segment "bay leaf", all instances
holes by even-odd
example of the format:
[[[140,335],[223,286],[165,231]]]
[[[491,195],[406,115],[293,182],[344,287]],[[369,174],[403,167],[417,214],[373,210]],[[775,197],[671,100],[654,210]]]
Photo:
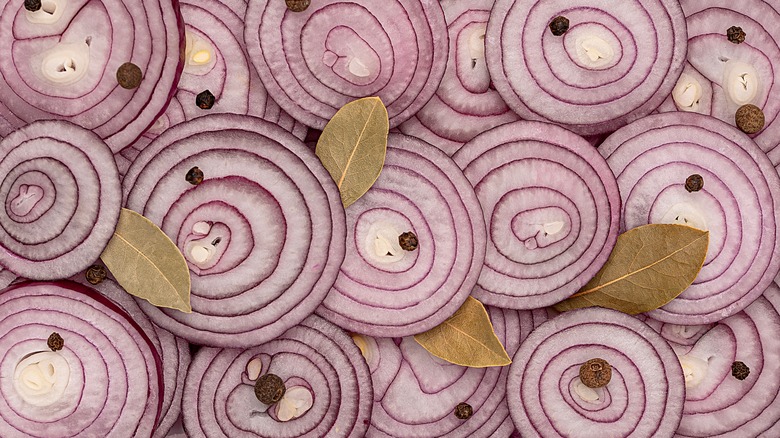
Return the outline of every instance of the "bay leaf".
[[[187,263],[179,249],[163,231],[148,219],[134,211],[123,208],[114,234],[100,257],[120,285],[130,294],[148,301],[155,306],[176,309],[186,313],[191,313],[190,296],[191,282]]]
[[[414,336],[415,340],[430,353],[442,359],[457,365],[479,368],[508,365],[512,362],[501,342],[495,334],[486,309],[481,302],[472,297],[469,297],[455,314],[439,325],[427,331]]]
[[[649,224],[632,229],[618,236],[616,244],[607,262],[592,280],[571,297],[554,306],[555,310],[564,311],[593,306],[597,306],[614,309],[630,314],[642,313],[661,307],[675,298],[692,284],[702,267],[707,255],[709,240],[709,232],[679,224]]]
[[[345,208],[352,204],[367,192],[379,176],[385,160],[389,127],[388,112],[379,97],[369,97],[353,101],[343,106],[326,125],[317,143],[315,153],[338,186],[343,204]]]

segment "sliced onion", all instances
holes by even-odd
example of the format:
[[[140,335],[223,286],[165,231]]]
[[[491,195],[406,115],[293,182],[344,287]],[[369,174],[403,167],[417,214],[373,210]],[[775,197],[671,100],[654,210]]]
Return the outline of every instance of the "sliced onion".
[[[151,437],[161,411],[163,383],[160,360],[153,343],[133,319],[112,302],[91,289],[71,282],[23,283],[0,292],[0,347],[4,353],[0,365],[0,411],[0,435],[5,437],[16,436],[64,437],[69,436],[122,436]],[[54,331],[64,339],[64,348],[53,352],[47,345],[47,340]]]
[[[680,423],[685,395],[685,383],[675,353],[663,338],[638,319],[616,311],[599,308],[589,308],[565,313],[543,324],[531,333],[514,356],[510,369],[507,386],[507,399],[512,419],[523,436],[565,437],[590,437],[603,435],[607,423],[610,437],[671,437]],[[612,368],[612,378],[606,386],[594,389],[584,386],[579,374],[581,365],[594,358],[604,359]]]
[[[322,129],[339,108],[358,97],[379,96],[387,107],[391,127],[397,126],[415,113],[433,96],[443,76],[446,65],[448,43],[444,15],[438,2],[415,0],[408,1],[330,0],[315,1],[303,12],[291,12],[282,1],[259,0],[250,2],[245,19],[245,38],[249,55],[270,95],[286,111],[296,119],[313,128]]]
[[[17,275],[32,279],[56,279],[69,277],[85,269],[97,259],[112,236],[118,220],[121,204],[121,190],[118,171],[110,150],[98,135],[65,121],[39,121],[15,131],[0,142],[0,198],[5,206],[0,211],[0,264]]]
[[[0,53],[5,61],[0,66],[0,88],[4,90],[0,103],[0,115],[16,127],[40,119],[64,119],[94,131],[116,152],[129,145],[151,125],[164,110],[175,89],[182,67],[180,53],[184,47],[183,27],[177,1],[167,0],[109,0],[97,1],[45,0],[41,9],[33,13],[25,10],[24,2],[4,0],[0,18]],[[141,69],[143,79],[136,89],[125,89],[118,84],[116,73],[119,67],[129,61]]]
[[[486,50],[489,70],[497,90],[511,108],[525,119],[548,121],[563,125],[579,134],[588,135],[608,132],[650,113],[670,94],[683,68],[687,43],[686,24],[678,0],[657,0],[622,2],[607,0],[545,1],[497,0],[492,10],[488,27]],[[547,26],[559,15],[567,18],[571,27],[561,36],[555,36]]]
[[[769,0],[748,0],[737,3],[726,0],[716,0],[704,2],[692,0],[681,0],[681,4],[686,16],[688,32],[688,54],[684,71],[674,90],[661,107],[662,111],[690,111],[711,115],[735,126],[735,113],[740,106],[750,103],[762,109],[766,123],[764,129],[757,134],[751,136],[764,151],[771,151],[780,144],[780,123],[774,122],[780,117],[780,101],[774,98],[780,84],[780,29],[775,25],[780,19],[777,4]],[[741,27],[746,34],[745,41],[739,45],[729,42],[726,30],[733,26]],[[775,165],[780,163],[780,150],[773,152]]]
[[[780,419],[780,327],[780,287],[773,283],[761,296],[743,311],[724,319],[714,326],[684,326],[656,323],[654,327],[669,341],[679,357],[686,377],[686,399],[683,418],[675,436],[684,437],[722,437],[775,436],[767,430],[775,428]],[[749,373],[744,380],[738,380],[732,373],[732,363],[740,361],[749,367]],[[694,342],[678,343],[681,333],[689,334],[695,332]]]
[[[142,214],[158,225],[177,245],[188,261],[192,281],[191,314],[158,308],[142,300],[138,303],[156,324],[194,343],[216,346],[250,347],[274,338],[312,313],[332,286],[344,257],[345,233],[344,210],[335,184],[316,156],[299,140],[277,126],[258,118],[236,115],[214,114],[176,125],[154,140],[136,159],[124,180],[127,207]],[[193,166],[205,173],[203,182],[195,186],[186,181],[186,175]]]
[[[515,429],[510,418],[505,396],[508,367],[468,368],[452,364],[430,354],[410,336],[396,342],[390,338],[376,338],[354,335],[355,341],[361,349],[370,367],[374,389],[374,405],[368,437],[426,436],[449,437],[507,437]],[[536,327],[547,319],[544,311],[514,311],[488,307],[494,330],[510,356],[516,352],[522,340]],[[459,403],[467,403],[472,407],[474,414],[466,420],[457,418],[453,413]]]
[[[485,230],[479,203],[469,182],[451,159],[438,149],[418,139],[400,134],[390,134],[384,166],[381,174],[370,190],[347,209],[347,256],[333,287],[317,313],[334,323],[349,330],[373,336],[397,337],[413,335],[434,327],[452,315],[464,302],[475,284],[484,260]],[[402,249],[399,240],[402,233],[413,232],[419,243],[418,248],[410,251]]]
[[[703,267],[694,283],[677,298],[661,308],[650,313],[652,317],[664,322],[693,325],[715,322],[744,309],[768,287],[780,270],[780,245],[778,241],[778,227],[780,223],[780,178],[766,156],[752,140],[732,126],[714,118],[693,113],[666,113],[647,117],[619,130],[608,138],[599,148],[617,177],[623,204],[621,229],[626,230],[649,223],[677,223],[709,230],[709,251]],[[700,175],[705,183],[701,191],[688,192],[684,186],[690,175]]]
[[[448,28],[450,45],[446,71],[435,96],[409,120],[398,126],[402,132],[422,139],[452,155],[464,144],[480,133],[499,125],[518,120],[519,116],[509,109],[499,94],[493,89],[485,57],[485,34],[488,19],[494,0],[444,0],[440,3],[444,11]]]
[[[83,275],[78,275],[74,280],[87,287],[93,287],[102,295],[108,298],[129,315],[151,341],[161,359],[163,383],[161,411],[152,437],[165,438],[181,414],[181,404],[186,374],[191,360],[188,342],[174,336],[169,332],[152,323],[142,311],[133,297],[112,279],[107,278],[97,285],[90,285]]]
[[[474,187],[483,209],[489,233],[486,258],[474,296],[487,304],[510,308],[539,308],[559,302],[574,293],[595,275],[608,258],[617,238],[620,200],[616,181],[605,161],[591,145],[582,138],[560,127],[546,123],[521,121],[497,127],[477,137],[462,148],[453,157]]]
[[[311,316],[299,325],[292,328],[278,338],[246,350],[203,348],[195,355],[188,374],[183,403],[190,408],[183,411],[183,424],[189,436],[206,437],[247,436],[278,437],[363,437],[368,427],[372,406],[372,384],[368,367],[350,337],[339,328],[316,316]],[[313,403],[301,406],[302,414],[287,421],[280,421],[278,411],[285,400],[271,406],[261,403],[255,395],[255,379],[269,373],[279,376],[285,383],[285,397],[294,392],[310,393]]]

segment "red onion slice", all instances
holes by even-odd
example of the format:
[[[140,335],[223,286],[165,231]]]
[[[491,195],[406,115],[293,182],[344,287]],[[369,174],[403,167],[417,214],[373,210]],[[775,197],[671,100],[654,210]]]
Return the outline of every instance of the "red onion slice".
[[[780,287],[773,283],[761,296],[743,311],[724,319],[714,326],[686,326],[658,323],[651,320],[651,325],[667,339],[675,350],[683,367],[687,387],[684,414],[676,435],[680,437],[723,437],[776,436],[766,432],[780,422],[780,315]],[[749,367],[749,373],[744,380],[738,380],[732,373],[732,363],[740,361]]]
[[[655,0],[616,2],[610,0],[540,1],[497,0],[492,10],[486,40],[488,66],[496,88],[508,105],[524,119],[547,121],[563,125],[583,136],[608,132],[646,115],[659,106],[672,90],[683,68],[687,43],[686,23],[678,0]],[[569,19],[570,28],[561,36],[555,36],[548,27],[558,15]]]
[[[183,410],[184,427],[189,436],[206,437],[256,436],[269,437],[356,437],[363,437],[368,427],[372,406],[372,386],[368,366],[350,337],[339,328],[316,316],[310,316],[299,325],[292,328],[278,338],[247,350],[203,348],[195,355],[188,374],[183,403],[192,408]],[[310,402],[301,406],[296,413],[301,415],[281,422],[279,411],[285,400],[269,407],[256,398],[254,388],[257,377],[268,373],[277,375],[285,382],[285,398],[294,393],[311,395]]]
[[[448,43],[444,15],[438,2],[417,0],[380,2],[363,0],[352,1],[324,0],[313,2],[304,12],[291,12],[282,1],[250,1],[245,19],[245,38],[249,55],[269,93],[280,106],[297,120],[316,129],[322,129],[339,108],[358,97],[379,96],[387,107],[391,127],[395,127],[416,113],[435,93],[445,71]]]
[[[507,385],[507,399],[512,419],[523,436],[565,437],[589,437],[603,435],[607,425],[610,437],[671,437],[680,423],[685,395],[685,384],[679,363],[674,352],[663,338],[638,319],[616,311],[599,308],[588,308],[565,313],[543,324],[529,335],[515,355],[510,368]],[[593,358],[605,359],[612,367],[612,379],[605,387],[593,389],[584,386],[579,375],[581,365]]]
[[[494,0],[444,0],[440,3],[444,11],[449,33],[449,57],[443,79],[434,97],[409,120],[398,126],[402,132],[422,139],[438,147],[450,155],[454,154],[460,147],[478,134],[501,124],[516,121],[520,117],[511,111],[498,93],[493,89],[485,58],[485,34],[488,19]]]
[[[56,279],[69,277],[85,269],[97,259],[112,236],[118,220],[121,204],[121,190],[118,172],[110,150],[98,135],[65,121],[39,121],[15,131],[0,142],[0,198],[5,206],[0,211],[0,264],[17,275],[32,279]]]
[[[0,411],[0,436],[68,437],[73,436],[121,436],[150,437],[160,413],[163,384],[160,359],[152,342],[132,319],[110,300],[102,297],[93,290],[71,282],[52,283],[23,283],[0,292],[0,347],[4,353],[0,363]],[[54,331],[64,339],[64,348],[53,352],[47,345],[47,340]]]
[[[509,436],[514,429],[505,398],[508,367],[468,368],[452,364],[430,354],[410,336],[396,342],[390,338],[372,338],[355,335],[356,341],[361,348],[370,368],[374,387],[374,405],[368,437],[424,436],[485,438]],[[516,352],[522,340],[536,327],[547,319],[544,311],[515,311],[487,307],[495,332],[511,356]],[[468,419],[459,419],[453,413],[459,403],[468,403],[475,413]]]
[[[780,29],[775,25],[780,19],[777,4],[771,1],[757,0],[748,0],[737,3],[726,0],[716,0],[704,2],[692,0],[681,0],[681,4],[686,16],[688,32],[688,54],[684,71],[674,90],[660,109],[664,111],[690,111],[711,115],[734,126],[736,109],[750,102],[763,110],[766,123],[764,129],[757,134],[751,136],[764,151],[773,151],[780,143],[780,123],[775,122],[780,115],[780,101],[771,97],[777,94],[776,85],[780,84]],[[733,26],[739,26],[746,34],[745,42],[738,44],[729,42],[726,30]],[[780,150],[773,152],[773,163],[780,164]]]
[[[189,264],[192,282],[191,314],[168,309],[160,309],[140,299],[139,304],[156,324],[194,343],[216,346],[249,347],[274,338],[312,313],[332,286],[344,257],[346,235],[344,213],[337,187],[315,155],[299,140],[277,126],[255,117],[223,114],[214,114],[173,126],[152,142],[136,159],[124,180],[127,207],[141,213],[159,226],[179,247]],[[200,185],[191,185],[184,177],[195,166],[205,174]]]
[[[599,148],[617,177],[623,204],[621,229],[626,230],[649,223],[678,223],[709,230],[709,251],[703,267],[694,283],[672,302],[649,313],[652,317],[664,322],[693,325],[715,322],[744,309],[768,287],[780,270],[780,245],[777,238],[780,221],[780,178],[766,156],[752,140],[732,126],[714,118],[693,113],[666,113],[647,117],[615,132]],[[691,175],[701,175],[705,186],[699,191],[687,192],[686,181]]]
[[[616,181],[606,162],[586,140],[558,126],[537,122],[517,122],[498,127],[478,136],[458,151],[453,157],[474,187],[481,204],[489,232],[486,260],[474,296],[486,304],[510,308],[540,308],[559,302],[574,293],[595,275],[608,258],[617,238],[620,207],[620,199]]]
[[[485,228],[478,201],[469,182],[451,159],[438,149],[418,139],[400,134],[390,134],[384,166],[381,174],[370,190],[347,209],[347,249],[348,253],[335,284],[317,311],[319,315],[348,330],[373,336],[397,337],[413,335],[435,327],[457,311],[466,299],[475,284],[484,260]],[[403,250],[398,238],[407,231],[415,234],[419,245],[414,251]]]
[[[25,10],[23,2],[4,0],[0,12],[0,53],[6,61],[0,65],[0,87],[4,92],[0,106],[0,115],[16,127],[40,119],[64,119],[94,131],[116,152],[129,145],[149,127],[164,110],[175,89],[182,67],[180,55],[184,47],[183,27],[177,0],[46,0],[40,10],[33,13]],[[136,89],[126,89],[118,84],[116,73],[119,67],[129,61],[140,68],[144,79]]]

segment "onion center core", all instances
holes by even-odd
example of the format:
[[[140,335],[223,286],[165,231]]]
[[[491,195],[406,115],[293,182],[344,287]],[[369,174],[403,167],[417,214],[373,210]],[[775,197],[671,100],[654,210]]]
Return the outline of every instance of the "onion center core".
[[[400,232],[391,224],[385,223],[374,223],[370,227],[366,236],[365,243],[366,253],[370,255],[376,262],[383,263],[393,263],[401,261],[404,257],[406,252],[401,247],[399,241]]]
[[[84,42],[74,43],[60,43],[43,53],[40,69],[42,77],[53,84],[60,85],[66,85],[75,83],[82,79],[86,74],[88,69],[90,58],[89,45],[86,39]]]
[[[41,8],[34,12],[26,11],[26,17],[29,22],[39,24],[51,24],[56,23],[60,19],[67,4],[67,0],[44,0],[41,4]]]
[[[677,203],[670,208],[663,216],[660,223],[685,225],[706,231],[708,228],[704,216],[700,213],[696,207],[688,203]]]
[[[578,58],[583,65],[590,67],[600,67],[611,62],[614,56],[614,51],[609,43],[605,40],[595,35],[585,35],[580,38],[578,38],[575,45],[577,49]]]
[[[12,200],[10,205],[10,209],[13,214],[18,216],[23,217],[29,214],[39,202],[43,198],[44,192],[43,188],[33,185],[30,186],[26,185],[20,185],[17,197]]]
[[[685,384],[686,388],[693,388],[699,385],[703,381],[707,374],[708,368],[708,362],[697,357],[689,355],[684,355],[679,357],[685,380]]]
[[[184,72],[189,74],[202,75],[209,72],[215,61],[214,48],[209,41],[189,31],[185,31],[185,58],[186,62],[184,68]]]
[[[281,421],[288,421],[299,417],[306,413],[313,405],[313,396],[310,390],[303,386],[293,386],[287,390],[282,398],[277,404],[276,416]]]
[[[752,65],[742,62],[736,61],[726,61],[727,63],[725,70],[724,86],[730,99],[737,104],[740,105],[751,103],[758,93],[761,84],[757,73],[755,69]]]
[[[672,93],[673,99],[680,110],[694,112],[698,111],[700,104],[700,100],[702,96],[703,89],[699,81],[694,77],[683,72]]]
[[[225,224],[219,223],[210,224],[207,222],[201,221],[194,224],[192,228],[192,233],[187,237],[185,245],[185,255],[189,262],[201,270],[209,269],[215,265],[219,260],[222,254],[228,246],[230,238],[230,233],[228,228]]]
[[[14,386],[19,396],[26,402],[36,406],[47,406],[57,402],[66,389],[70,375],[70,367],[63,356],[54,352],[37,352],[21,360],[17,366],[14,375]]]

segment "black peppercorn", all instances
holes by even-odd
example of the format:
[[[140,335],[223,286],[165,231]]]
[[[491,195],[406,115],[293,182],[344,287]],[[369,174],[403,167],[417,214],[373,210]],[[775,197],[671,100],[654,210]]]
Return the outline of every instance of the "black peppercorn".
[[[26,10],[31,12],[35,12],[41,9],[42,5],[41,0],[25,0],[24,2],[24,6]]]
[[[605,386],[611,381],[611,367],[607,361],[599,358],[595,358],[587,361],[580,368],[580,380],[587,386],[591,388],[597,388]]]
[[[417,237],[413,232],[409,231],[409,232],[402,233],[399,237],[399,244],[403,250],[408,251],[414,251],[418,246],[418,241]]]
[[[745,41],[746,34],[741,27],[733,26],[727,29],[727,37],[729,41],[735,44],[739,44]]]
[[[288,9],[294,12],[301,12],[307,9],[310,5],[310,0],[286,0],[286,4]]]
[[[763,129],[765,122],[765,116],[762,110],[754,105],[748,104],[740,107],[735,114],[735,123],[739,129],[748,134],[753,134],[757,133]]]
[[[64,340],[57,332],[53,332],[47,339],[47,346],[53,351],[58,351],[63,349],[64,345]]]
[[[187,173],[185,177],[186,181],[193,185],[198,185],[203,181],[204,177],[204,173],[196,166],[191,168]]]
[[[256,396],[259,401],[267,405],[271,405],[277,403],[284,395],[286,391],[284,383],[280,377],[274,374],[269,373],[262,376],[257,379],[254,390]]]
[[[568,31],[569,27],[569,20],[563,16],[559,16],[554,18],[549,25],[549,27],[553,35],[557,36],[561,36]]]
[[[732,372],[732,376],[739,380],[743,380],[747,378],[750,374],[750,370],[747,365],[740,361],[734,361],[731,367]]]
[[[205,90],[196,96],[196,104],[199,108],[204,109],[211,109],[215,102],[215,97],[209,90]]]
[[[101,265],[91,265],[85,273],[86,280],[91,284],[96,285],[100,283],[105,279],[107,275],[107,271],[105,267]]]
[[[473,410],[472,406],[466,403],[459,403],[456,407],[454,411],[455,416],[459,419],[465,420],[469,418],[473,415]]]
[[[689,192],[695,192],[699,191],[703,188],[704,184],[703,177],[698,174],[693,174],[686,178],[685,185],[685,189]]]
[[[141,69],[136,65],[127,61],[117,69],[116,76],[117,81],[122,88],[129,89],[137,88],[141,83],[143,76]]]

